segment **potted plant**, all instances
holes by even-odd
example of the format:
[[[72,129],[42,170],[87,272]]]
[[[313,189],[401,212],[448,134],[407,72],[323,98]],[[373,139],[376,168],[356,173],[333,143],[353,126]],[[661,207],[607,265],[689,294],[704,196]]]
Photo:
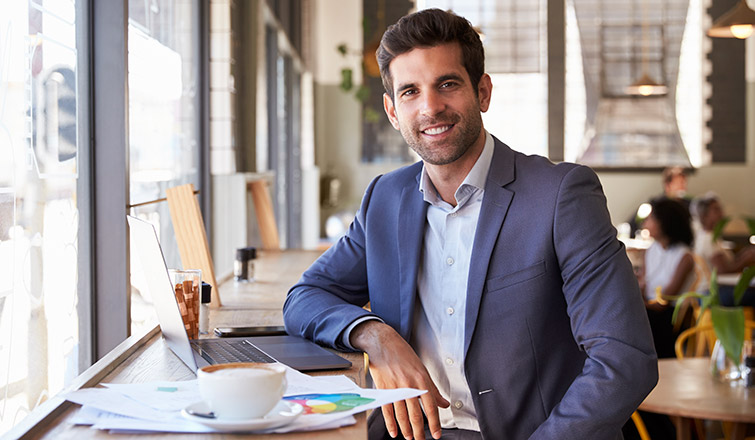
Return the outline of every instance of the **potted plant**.
[[[725,356],[738,371],[745,337],[745,317],[744,310],[740,303],[751,281],[755,275],[755,266],[749,266],[742,272],[733,290],[733,306],[724,306],[720,304],[719,293],[719,286],[715,269],[711,275],[709,295],[705,295],[695,292],[688,292],[676,297],[677,302],[672,319],[675,323],[681,305],[686,298],[692,297],[700,299],[700,318],[706,310],[710,310],[710,317],[717,341],[717,346],[723,349]],[[713,363],[712,367],[714,376],[719,374],[722,367],[715,362],[717,355],[717,347],[711,355]]]

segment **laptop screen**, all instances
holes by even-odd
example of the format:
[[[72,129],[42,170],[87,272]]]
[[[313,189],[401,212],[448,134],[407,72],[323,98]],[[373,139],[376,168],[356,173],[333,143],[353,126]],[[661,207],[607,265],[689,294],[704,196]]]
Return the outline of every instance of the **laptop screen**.
[[[131,253],[137,257],[134,262],[139,267],[132,267],[131,271],[140,271],[145,281],[145,287],[153,300],[162,334],[171,350],[193,371],[197,371],[197,366],[190,343],[175,297],[167,266],[153,225],[147,222],[131,216],[127,216],[130,234]]]

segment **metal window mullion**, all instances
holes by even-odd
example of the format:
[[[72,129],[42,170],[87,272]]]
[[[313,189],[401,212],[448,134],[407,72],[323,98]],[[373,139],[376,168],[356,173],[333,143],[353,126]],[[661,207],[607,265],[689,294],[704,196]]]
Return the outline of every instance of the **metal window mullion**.
[[[211,186],[210,149],[210,136],[209,123],[210,113],[209,102],[210,84],[209,69],[210,61],[209,49],[210,45],[209,2],[194,0],[194,9],[193,19],[197,20],[199,33],[197,49],[198,73],[199,101],[197,106],[197,119],[199,126],[198,137],[199,153],[199,201],[210,247],[212,250],[212,220]]]
[[[79,330],[78,371],[83,372],[95,362],[94,356],[93,269],[93,242],[92,237],[93,233],[92,204],[93,189],[92,181],[93,171],[91,157],[92,150],[90,140],[92,113],[89,75],[91,63],[91,40],[90,1],[77,1],[76,6],[76,17],[77,75],[79,95],[77,113],[78,135],[78,153],[79,175],[76,192],[77,198],[77,208],[79,213],[77,267],[78,274],[77,287],[77,311],[79,318]]]
[[[96,360],[101,358],[130,335],[130,294],[128,232],[125,216],[129,202],[128,158],[129,154],[128,127],[128,0],[116,0],[108,2],[91,1],[92,27],[91,66],[92,101],[92,161],[93,267],[94,355]]]

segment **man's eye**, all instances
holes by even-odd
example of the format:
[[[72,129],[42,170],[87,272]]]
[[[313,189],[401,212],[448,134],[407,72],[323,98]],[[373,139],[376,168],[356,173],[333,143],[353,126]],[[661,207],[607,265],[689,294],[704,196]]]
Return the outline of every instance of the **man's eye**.
[[[448,82],[441,84],[440,88],[449,88],[455,86],[455,83],[451,82]]]
[[[403,94],[403,96],[410,96],[416,94],[416,91],[412,89],[413,90],[406,90]]]

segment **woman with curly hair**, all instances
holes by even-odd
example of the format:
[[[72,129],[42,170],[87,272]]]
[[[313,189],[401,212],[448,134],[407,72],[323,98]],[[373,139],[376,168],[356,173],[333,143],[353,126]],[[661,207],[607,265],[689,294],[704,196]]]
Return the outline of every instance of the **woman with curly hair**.
[[[658,298],[656,292],[660,287],[660,292],[663,297],[675,296],[688,291],[694,279],[694,260],[691,249],[693,238],[690,213],[685,206],[673,199],[664,197],[651,200],[652,211],[643,224],[643,228],[647,229],[654,242],[646,251],[644,269],[639,279],[654,337],[658,358],[674,357],[674,337],[671,319],[673,312],[673,304]]]

